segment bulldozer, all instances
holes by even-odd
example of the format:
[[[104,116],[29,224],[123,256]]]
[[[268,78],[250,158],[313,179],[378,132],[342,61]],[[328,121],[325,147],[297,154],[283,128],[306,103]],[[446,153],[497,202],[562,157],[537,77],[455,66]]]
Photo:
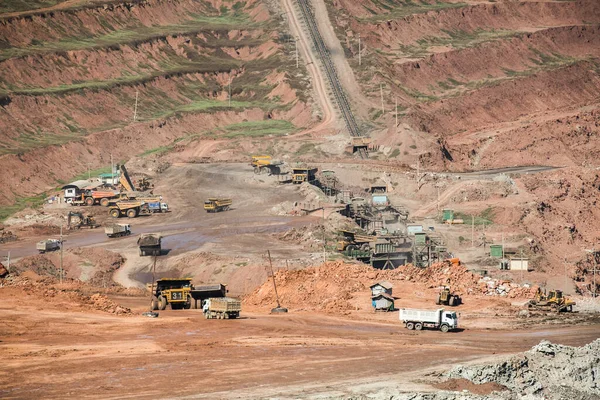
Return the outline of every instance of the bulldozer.
[[[563,295],[562,290],[552,290],[547,293],[539,288],[534,298],[527,303],[527,307],[534,310],[559,312],[563,311],[568,312],[573,312],[573,306],[577,304],[569,298]]]
[[[69,212],[67,218],[67,230],[79,229],[83,227],[88,227],[91,229],[93,229],[100,226],[100,225],[96,223],[94,217],[90,216],[85,216],[80,212]]]
[[[436,305],[458,306],[462,303],[462,298],[458,294],[451,292],[450,286],[444,286],[441,292],[440,292],[436,301]]]

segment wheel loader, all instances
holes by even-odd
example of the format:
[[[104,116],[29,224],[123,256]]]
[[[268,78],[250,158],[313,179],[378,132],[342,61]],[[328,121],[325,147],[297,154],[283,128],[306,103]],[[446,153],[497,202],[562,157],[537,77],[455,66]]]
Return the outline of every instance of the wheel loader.
[[[445,286],[440,293],[437,298],[436,303],[438,305],[458,306],[462,303],[462,299],[457,293],[452,293],[450,287]]]
[[[569,298],[563,295],[562,290],[550,290],[547,294],[539,288],[534,298],[527,303],[527,307],[534,310],[559,312],[563,311],[568,312],[573,312],[573,306],[577,304]]]

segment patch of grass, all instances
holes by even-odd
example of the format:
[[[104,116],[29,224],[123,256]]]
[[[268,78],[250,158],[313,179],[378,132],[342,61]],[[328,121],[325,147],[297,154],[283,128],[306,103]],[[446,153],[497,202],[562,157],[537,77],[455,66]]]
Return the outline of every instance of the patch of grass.
[[[9,206],[0,206],[0,222],[5,220],[12,215],[26,208],[35,208],[40,207],[43,203],[46,197],[45,193],[34,196],[28,197],[18,197],[15,201],[15,203]]]
[[[473,215],[455,211],[454,216],[455,219],[462,219],[466,225],[470,225],[472,223],[475,225],[490,225],[494,223],[493,220],[495,212],[492,207],[489,207],[484,210],[478,215]],[[473,217],[473,222],[471,221]]]
[[[509,30],[498,30],[492,29],[490,30],[478,29],[472,32],[460,30],[451,31],[449,30],[442,30],[447,36],[431,36],[418,40],[416,45],[412,45],[400,46],[400,50],[407,56],[417,58],[421,58],[431,53],[428,48],[436,46],[450,46],[455,49],[459,49],[471,47],[481,43],[497,40],[518,35],[520,32]]]
[[[392,151],[392,152],[389,156],[389,158],[394,158],[400,155],[400,149],[397,148]]]
[[[4,0],[0,5],[0,13],[8,13],[28,11],[43,8],[51,7],[63,1],[64,0]]]
[[[373,15],[365,18],[358,18],[359,21],[364,22],[377,22],[392,19],[398,19],[409,15],[425,13],[432,11],[440,11],[445,9],[460,8],[466,7],[468,3],[449,3],[436,1],[435,3],[419,2],[415,2],[411,0],[388,0],[384,2],[380,1],[374,1],[378,6],[388,11],[389,12],[375,12],[369,9],[365,6]]]
[[[32,54],[48,52],[60,52],[109,47],[138,42],[143,42],[153,38],[190,33],[228,29],[248,29],[257,25],[250,20],[248,15],[237,12],[218,16],[192,15],[189,20],[176,24],[165,25],[145,26],[128,29],[117,30],[104,35],[88,37],[66,37],[56,42],[49,42],[37,41],[26,47],[12,47],[0,50],[0,61],[15,57],[20,57]]]
[[[271,120],[253,121],[244,122],[228,125],[222,129],[226,132],[223,136],[227,138],[246,137],[259,137],[271,135],[284,135],[293,132],[295,128],[294,125],[287,121],[269,119]]]
[[[110,166],[107,166],[92,170],[89,171],[89,176],[92,178],[98,177],[98,175],[111,172],[111,168]],[[68,181],[69,182],[71,182],[79,180],[84,180],[88,179],[88,173],[87,171],[79,174]],[[120,163],[117,161],[115,161],[115,163]]]

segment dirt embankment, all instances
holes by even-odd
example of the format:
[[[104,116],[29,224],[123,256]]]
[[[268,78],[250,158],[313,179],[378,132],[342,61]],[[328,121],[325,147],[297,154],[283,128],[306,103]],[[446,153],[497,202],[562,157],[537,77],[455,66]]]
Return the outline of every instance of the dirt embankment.
[[[0,20],[0,40],[10,46],[23,47],[31,45],[38,45],[42,42],[57,42],[66,37],[77,37],[102,36],[118,30],[147,28],[158,25],[170,25],[181,24],[192,19],[191,14],[219,16],[219,8],[223,2],[216,0],[200,2],[191,0],[144,0],[132,2],[123,2],[105,5],[96,5],[75,9],[58,11],[34,13],[17,17],[9,17]],[[243,2],[243,9],[252,9],[256,22],[266,21],[265,10],[261,4],[260,9],[255,9],[256,1]]]
[[[89,311],[96,310],[118,315],[131,315],[131,310],[118,304],[111,300],[104,294],[99,293],[97,287],[87,285],[78,281],[68,280],[60,284],[56,278],[41,276],[32,271],[27,271],[18,276],[12,275],[0,280],[3,291],[3,296],[9,296],[13,298],[19,298],[25,303],[29,299],[44,300],[44,308],[49,309],[56,309],[72,311]]]
[[[592,26],[573,26],[550,28],[531,33],[524,33],[514,37],[485,43],[471,47],[432,54],[416,61],[411,61],[400,64],[394,64],[389,73],[405,87],[431,96],[448,95],[475,88],[495,79],[509,79],[526,71],[554,67],[571,63],[580,58],[600,57],[600,25]]]
[[[450,285],[455,292],[471,298],[483,295],[493,295],[497,293],[494,288],[491,292],[488,283],[480,276],[467,271],[465,267],[443,263],[435,264],[426,269],[418,268],[411,265],[400,267],[394,270],[376,270],[364,264],[348,264],[341,262],[328,262],[319,266],[293,271],[280,271],[275,274],[277,289],[282,305],[298,310],[302,310],[347,313],[354,310],[364,310],[370,308],[370,286],[381,281],[387,281],[393,284],[395,288],[409,287],[415,291],[408,298],[414,300],[417,292],[433,300],[437,295],[437,288],[444,285]],[[272,281],[270,279],[243,300],[245,304],[265,308],[269,308],[276,304],[276,299]],[[531,298],[537,287],[512,289],[509,297]],[[407,300],[401,295],[401,302]]]
[[[587,62],[578,63],[552,71],[541,72],[532,76],[500,83],[497,85],[466,93],[461,97],[442,100],[416,107],[407,118],[413,126],[422,131],[446,136],[456,132],[473,131],[495,124],[513,121],[530,114],[583,106],[592,102],[596,102],[600,93],[600,77],[594,69],[595,64]]]
[[[494,4],[480,4],[410,15],[397,19],[374,23],[360,23],[353,19],[349,21],[352,30],[363,33],[368,46],[395,48],[399,45],[407,45],[416,44],[419,40],[433,37],[451,39],[451,33],[460,32],[472,33],[481,30],[521,30],[526,27],[543,27],[569,25],[577,25],[585,23],[600,23],[600,4],[594,0],[582,0],[572,2],[506,2]]]

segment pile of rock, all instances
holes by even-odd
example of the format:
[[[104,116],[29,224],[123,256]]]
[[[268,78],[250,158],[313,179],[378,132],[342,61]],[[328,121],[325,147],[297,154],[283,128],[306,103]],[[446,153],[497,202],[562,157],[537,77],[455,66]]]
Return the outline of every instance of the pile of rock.
[[[534,296],[537,290],[537,286],[534,286],[527,284],[520,285],[516,283],[504,280],[493,279],[489,277],[483,277],[480,281],[483,294],[490,296],[503,296],[511,298],[520,297],[530,298]]]

